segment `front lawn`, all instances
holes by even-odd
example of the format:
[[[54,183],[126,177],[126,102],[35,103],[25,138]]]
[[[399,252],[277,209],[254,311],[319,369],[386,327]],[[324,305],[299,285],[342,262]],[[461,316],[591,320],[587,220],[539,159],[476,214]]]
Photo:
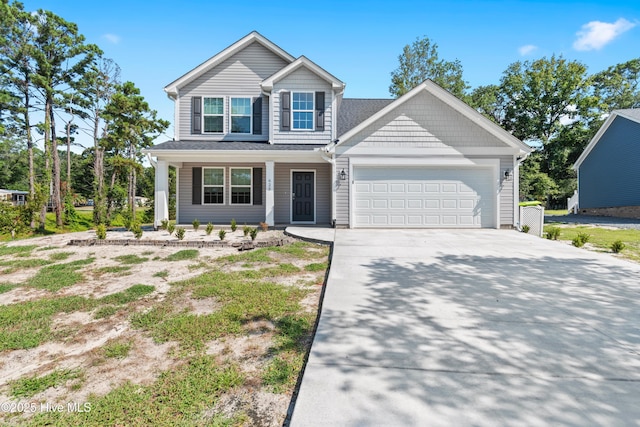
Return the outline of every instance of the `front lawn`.
[[[30,240],[27,247],[0,245],[0,359],[0,400],[16,410],[0,411],[0,424],[36,426],[119,425],[282,425],[311,340],[328,261],[328,248],[299,241],[283,247],[265,248],[240,253],[231,248],[201,248],[197,250],[163,247],[109,247],[109,252],[91,247],[48,246],[43,252]]]
[[[545,234],[552,227],[559,227],[560,231],[559,240],[572,241],[580,233],[587,233],[590,237],[587,246],[593,249],[604,252],[611,252],[611,245],[616,241],[622,241],[626,247],[618,254],[624,258],[635,261],[640,262],[640,230],[628,229],[618,229],[597,227],[581,225],[582,226],[568,226],[550,223],[551,224],[545,224],[544,228]]]

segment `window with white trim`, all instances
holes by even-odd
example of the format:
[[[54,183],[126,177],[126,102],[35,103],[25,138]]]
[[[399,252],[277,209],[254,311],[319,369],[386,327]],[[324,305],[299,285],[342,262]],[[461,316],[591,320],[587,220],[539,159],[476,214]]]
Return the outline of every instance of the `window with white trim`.
[[[251,134],[252,110],[252,102],[251,98],[231,98],[231,113],[230,117],[231,123],[231,133]]]
[[[203,129],[205,133],[223,133],[224,113],[224,99],[220,97],[216,98],[203,98],[203,117],[204,125]]]
[[[305,130],[314,130],[314,93],[310,92],[292,92],[292,129]]]
[[[230,168],[230,176],[231,204],[244,204],[248,205],[252,203],[252,168]]]
[[[203,204],[224,204],[224,168],[203,168]]]

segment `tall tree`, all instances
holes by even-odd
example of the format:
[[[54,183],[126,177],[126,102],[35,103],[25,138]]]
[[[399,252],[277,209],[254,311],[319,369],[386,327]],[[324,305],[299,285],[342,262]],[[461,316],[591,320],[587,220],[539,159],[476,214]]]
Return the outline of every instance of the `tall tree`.
[[[467,98],[468,103],[479,112],[497,124],[502,125],[505,119],[506,101],[505,97],[501,90],[500,86],[496,85],[488,85],[484,86],[480,86],[474,89]]]
[[[421,38],[417,38],[411,45],[405,45],[402,54],[398,56],[399,67],[391,73],[391,84],[388,89],[392,96],[399,97],[406,93],[426,80],[430,79],[459,98],[463,99],[468,86],[463,77],[463,68],[459,60],[447,61],[439,58],[437,49],[438,45],[425,36]]]
[[[152,146],[153,140],[163,132],[169,125],[168,121],[157,118],[157,112],[150,109],[148,104],[140,94],[140,90],[131,82],[127,82],[116,87],[116,92],[106,106],[103,115],[108,122],[109,132],[105,141],[112,150],[115,157],[114,161],[127,172],[127,190],[128,206],[132,219],[135,220],[135,196],[137,175],[142,171],[141,158],[141,149]],[[115,181],[112,174],[112,187]]]
[[[44,103],[44,129],[45,151],[47,158],[51,160],[53,169],[52,174],[47,170],[47,179],[51,175],[53,204],[56,216],[56,223],[60,228],[63,224],[61,188],[60,183],[61,179],[60,160],[57,147],[55,106],[63,103],[59,94],[69,88],[70,82],[82,75],[87,66],[92,61],[93,55],[99,51],[96,45],[85,44],[85,37],[79,34],[76,24],[69,22],[49,11],[39,10],[35,15],[35,24],[36,32],[33,55],[35,60],[36,70],[33,80],[42,96]]]
[[[610,67],[604,71],[594,74],[593,79],[594,93],[600,102],[600,109],[605,113],[609,113],[613,110],[617,109],[640,108],[640,57],[627,62],[615,65]]]
[[[35,17],[24,10],[22,4],[15,2],[11,5],[4,3],[2,14],[4,21],[9,26],[4,30],[5,36],[0,43],[0,73],[3,77],[3,86],[10,95],[12,100],[10,107],[11,119],[15,134],[25,140],[28,152],[28,167],[29,191],[28,206],[31,213],[31,228],[35,228],[35,218],[32,214],[39,209],[40,200],[44,200],[43,185],[36,185],[36,173],[34,153],[35,146],[32,134],[33,126],[30,118],[34,108],[33,94],[34,88],[33,80],[34,70],[33,58],[35,30]],[[40,222],[43,227],[44,222]]]
[[[590,94],[590,80],[587,75],[587,67],[576,61],[569,61],[561,57],[552,56],[551,58],[544,58],[531,62],[518,62],[511,64],[503,74],[500,87],[507,100],[503,125],[521,140],[527,140],[544,145],[560,130],[564,122],[570,122],[581,116],[588,116],[596,101]]]
[[[83,78],[74,83],[74,88],[79,96],[76,101],[85,113],[92,133],[93,141],[93,151],[94,155],[93,174],[94,179],[93,190],[94,207],[93,214],[95,224],[102,224],[106,222],[107,216],[106,194],[104,181],[105,171],[105,148],[101,141],[105,139],[108,131],[108,127],[102,116],[103,109],[115,92],[115,88],[120,82],[120,67],[112,60],[98,55],[88,69]]]

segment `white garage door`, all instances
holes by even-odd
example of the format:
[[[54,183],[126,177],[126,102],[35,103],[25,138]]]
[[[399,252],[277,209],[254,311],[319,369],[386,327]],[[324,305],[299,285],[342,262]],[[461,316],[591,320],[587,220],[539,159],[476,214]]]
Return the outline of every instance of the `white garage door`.
[[[495,197],[493,187],[492,170],[487,168],[458,168],[410,167],[406,168],[388,167],[355,167],[353,188],[354,216],[354,227],[419,227],[424,228],[457,227],[468,228],[495,227]]]

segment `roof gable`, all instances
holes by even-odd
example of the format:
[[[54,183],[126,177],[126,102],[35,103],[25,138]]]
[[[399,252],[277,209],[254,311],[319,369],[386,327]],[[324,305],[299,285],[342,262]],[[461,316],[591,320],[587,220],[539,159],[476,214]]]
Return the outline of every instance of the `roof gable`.
[[[518,149],[523,154],[527,154],[531,152],[531,148],[460,100],[430,80],[427,80],[406,94],[395,100],[359,124],[338,137],[340,141],[329,148],[329,150],[334,150],[336,146],[343,144],[371,125],[405,104],[410,102],[421,94],[427,93],[446,105],[469,121],[473,125],[478,126],[494,138],[509,147]]]
[[[177,96],[178,89],[192,81],[204,73],[218,65],[245,48],[255,42],[259,43],[273,53],[284,60],[289,63],[293,62],[295,58],[275,44],[270,41],[256,31],[254,31],[231,45],[225,49],[166,86],[164,89],[169,96],[173,97]]]
[[[573,170],[578,170],[583,163],[600,140],[607,131],[616,118],[620,117],[640,124],[640,109],[624,109],[620,110],[614,110],[585,148],[580,156],[573,166]]]
[[[284,78],[299,68],[304,67],[332,85],[332,89],[339,91],[344,90],[345,84],[334,76],[304,56],[300,56],[300,57],[262,82],[261,87],[266,91],[272,90],[275,83]]]

